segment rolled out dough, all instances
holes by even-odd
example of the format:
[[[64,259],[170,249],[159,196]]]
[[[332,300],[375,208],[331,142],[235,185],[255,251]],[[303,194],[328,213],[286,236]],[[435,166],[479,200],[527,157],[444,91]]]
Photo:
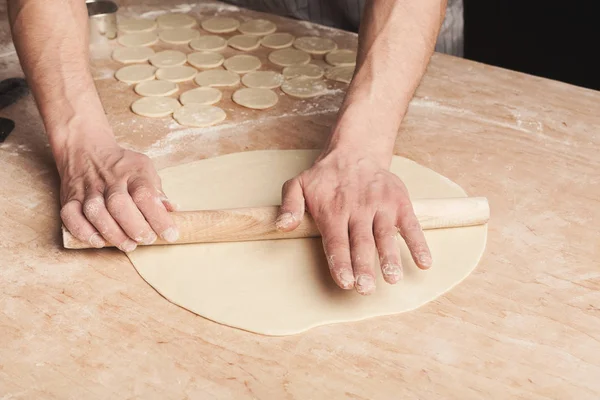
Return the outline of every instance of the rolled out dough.
[[[343,291],[332,282],[320,239],[299,239],[249,242],[142,247],[127,255],[143,278],[168,300],[204,317],[223,324],[266,335],[285,335],[298,333],[320,325],[358,320],[409,311],[435,299],[467,277],[477,265],[485,247],[488,226],[471,227],[425,231],[435,264],[429,271],[421,271],[415,266],[404,243],[400,241],[405,278],[395,286],[385,283],[378,272],[377,291],[371,296],[362,296],[354,291]],[[274,150],[237,153],[165,169],[160,172],[165,192],[185,210],[238,208],[279,204],[282,184],[311,165],[319,152],[308,150]],[[390,169],[404,180],[413,199],[422,198],[465,197],[465,192],[459,186],[433,171],[407,159],[395,156]]]

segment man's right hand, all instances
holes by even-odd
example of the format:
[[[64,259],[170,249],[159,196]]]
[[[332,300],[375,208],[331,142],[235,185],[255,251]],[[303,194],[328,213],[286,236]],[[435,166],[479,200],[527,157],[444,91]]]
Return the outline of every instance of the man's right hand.
[[[61,178],[61,218],[67,229],[79,239],[97,248],[105,246],[108,242],[125,252],[133,251],[140,244],[151,244],[157,239],[157,235],[170,243],[178,239],[178,230],[168,213],[177,207],[168,200],[162,190],[160,178],[156,172],[150,159],[145,155],[124,149],[117,144],[113,137],[91,140],[89,135],[84,143],[71,144],[60,150],[61,155],[57,159],[57,165]]]

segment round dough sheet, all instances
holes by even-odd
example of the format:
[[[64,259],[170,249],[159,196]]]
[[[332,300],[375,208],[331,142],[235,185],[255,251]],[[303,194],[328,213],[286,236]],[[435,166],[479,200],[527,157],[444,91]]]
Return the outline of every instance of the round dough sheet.
[[[143,278],[168,300],[204,317],[223,324],[266,335],[285,335],[298,333],[320,325],[361,320],[377,316],[406,312],[433,300],[466,278],[476,266],[485,248],[488,225],[425,231],[433,258],[433,268],[423,272],[415,266],[404,243],[400,241],[405,278],[394,286],[385,283],[378,272],[377,291],[369,296],[362,296],[353,290],[345,291],[335,285],[330,275],[320,239],[298,239],[248,242],[141,247],[127,255]],[[171,200],[180,204],[183,210],[219,209],[266,206],[280,203],[281,186],[287,180],[311,166],[319,152],[308,150],[266,150],[231,154],[164,169],[160,173],[165,191]],[[466,197],[464,190],[443,176],[408,159],[394,157],[390,170],[403,179],[413,199],[425,198]]]

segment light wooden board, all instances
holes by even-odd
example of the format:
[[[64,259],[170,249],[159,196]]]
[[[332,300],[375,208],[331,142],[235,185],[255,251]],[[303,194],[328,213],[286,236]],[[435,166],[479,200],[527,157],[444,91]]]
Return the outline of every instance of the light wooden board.
[[[414,312],[354,323],[321,327],[297,336],[272,338],[239,331],[207,321],[164,300],[139,277],[125,256],[114,250],[72,252],[61,250],[58,208],[59,181],[33,100],[29,97],[0,112],[0,116],[14,119],[18,127],[0,149],[0,398],[89,399],[324,399],[596,399],[600,398],[600,242],[597,230],[600,219],[600,93],[441,55],[435,55],[397,139],[396,153],[438,171],[464,187],[471,196],[487,196],[492,210],[487,251],[475,273],[448,294]],[[244,110],[246,123],[205,130],[184,130],[165,120],[154,121],[131,116],[114,96],[130,90],[110,78],[117,64],[103,60],[99,52],[94,62],[94,74],[116,135],[124,146],[148,153],[160,168],[225,153],[259,149],[317,148],[322,145],[342,97],[341,91],[320,100],[321,107],[292,108],[284,99],[276,109],[263,113]],[[22,75],[9,39],[4,2],[0,6],[0,79]],[[284,29],[300,34],[316,30],[308,24],[271,17]],[[353,34],[317,29],[344,46],[357,43]],[[176,7],[133,6],[122,9],[130,15]],[[204,4],[190,11],[208,15],[218,7]],[[131,92],[122,99],[131,100],[136,96]],[[257,15],[243,11],[244,17]]]

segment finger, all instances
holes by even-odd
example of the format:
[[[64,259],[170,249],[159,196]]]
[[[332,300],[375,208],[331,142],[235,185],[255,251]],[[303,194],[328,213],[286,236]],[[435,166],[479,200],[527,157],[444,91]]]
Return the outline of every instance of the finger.
[[[61,218],[65,226],[72,235],[83,242],[89,243],[92,247],[99,248],[105,247],[106,243],[100,234],[90,222],[86,218],[83,212],[81,202],[77,200],[69,200],[62,208],[60,212]]]
[[[129,193],[133,201],[153,230],[164,240],[171,243],[176,241],[179,237],[179,233],[176,226],[164,205],[160,194],[150,182],[143,178],[139,178],[130,182],[128,187]]]
[[[397,224],[401,235],[404,239],[415,263],[420,269],[427,269],[431,267],[432,263],[432,257],[421,226],[414,212],[411,204],[408,203],[400,208]]]
[[[377,212],[374,219],[373,229],[375,241],[378,253],[383,277],[386,282],[392,284],[397,283],[403,276],[400,249],[398,241],[400,237],[393,217],[383,212]]]
[[[155,187],[159,194],[159,197],[163,205],[169,213],[170,212],[174,212],[179,210],[180,209],[180,205],[170,200],[163,191],[160,186],[155,186]]]
[[[363,216],[350,220],[349,227],[349,232],[353,270],[356,281],[356,288],[357,292],[363,295],[372,294],[375,290],[375,278],[373,265],[374,263],[376,249],[373,234],[373,216]]]
[[[83,204],[83,213],[88,220],[106,240],[125,252],[131,252],[137,247],[137,243],[129,238],[109,213],[105,205],[104,199],[100,193],[94,193],[87,196]]]
[[[302,221],[305,210],[305,201],[302,188],[299,180],[294,178],[294,179],[288,181],[283,185],[282,192],[282,202],[276,222],[277,229],[286,232],[296,229]]]
[[[335,216],[328,216],[326,220],[322,221],[316,220],[321,233],[324,250],[332,277],[338,286],[343,289],[351,289],[355,286],[355,281],[350,254],[350,246],[348,232],[348,218],[338,214]]]
[[[157,236],[135,204],[128,192],[125,184],[119,184],[109,188],[106,194],[106,203],[107,209],[111,215],[129,237],[138,243],[148,245],[156,242]]]

